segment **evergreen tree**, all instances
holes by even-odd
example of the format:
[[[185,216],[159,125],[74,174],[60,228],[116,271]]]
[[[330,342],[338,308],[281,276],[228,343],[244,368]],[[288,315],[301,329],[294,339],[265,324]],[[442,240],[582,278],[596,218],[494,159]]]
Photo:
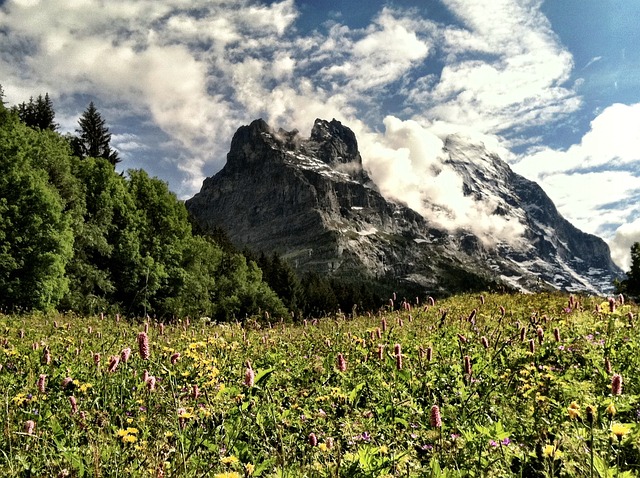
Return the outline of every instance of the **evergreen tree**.
[[[72,145],[75,155],[83,159],[87,157],[101,158],[106,159],[114,166],[120,161],[117,151],[110,148],[111,134],[110,134],[105,121],[97,110],[93,102],[91,102],[78,121],[80,128],[75,130],[80,135],[72,139]]]
[[[637,299],[640,298],[640,242],[635,242],[631,248],[631,266],[630,270],[626,272],[626,279],[616,282],[615,285],[618,292],[626,294],[633,298]]]
[[[36,100],[31,97],[28,103],[24,102],[13,108],[22,122],[31,128],[43,130],[55,130],[58,125],[54,122],[55,114],[52,102],[47,92],[44,97],[40,94]]]

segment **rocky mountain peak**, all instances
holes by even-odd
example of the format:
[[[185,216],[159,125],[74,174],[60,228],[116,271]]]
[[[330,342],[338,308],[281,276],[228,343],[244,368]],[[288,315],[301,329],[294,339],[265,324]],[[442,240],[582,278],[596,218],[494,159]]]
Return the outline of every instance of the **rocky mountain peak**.
[[[498,156],[487,151],[482,144],[474,144],[454,134],[443,142],[447,158],[443,163],[462,179],[464,194],[481,203],[493,221],[498,216],[522,229],[518,245],[507,241],[488,243],[474,232],[474,227],[446,229],[414,211],[382,196],[363,168],[355,133],[337,120],[328,121],[317,119],[308,138],[304,138],[296,131],[274,130],[261,119],[238,129],[233,138],[225,167],[214,176],[205,180],[202,190],[186,203],[190,213],[203,230],[224,229],[237,246],[281,255],[299,270],[353,277],[386,277],[418,284],[430,293],[449,292],[493,285],[527,291],[550,289],[602,293],[611,288],[612,281],[622,273],[612,261],[606,243],[597,237],[579,231],[565,220],[539,186],[514,173]]]

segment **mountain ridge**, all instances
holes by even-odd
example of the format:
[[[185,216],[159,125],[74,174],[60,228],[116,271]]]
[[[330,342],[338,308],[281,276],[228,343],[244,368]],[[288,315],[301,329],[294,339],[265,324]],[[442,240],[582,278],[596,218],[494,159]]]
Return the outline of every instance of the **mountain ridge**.
[[[506,287],[524,291],[555,289],[596,293],[608,292],[614,278],[623,274],[611,259],[608,247],[600,238],[581,232],[562,217],[540,186],[513,172],[506,163],[480,145],[469,143],[456,134],[446,138],[443,151],[449,156],[444,163],[462,178],[464,196],[490,209],[491,218],[523,231],[519,241],[487,243],[482,234],[472,231],[476,227],[491,227],[481,221],[470,228],[451,230],[396,201],[383,196],[364,168],[355,134],[340,122],[317,119],[308,138],[301,137],[298,131],[274,130],[262,118],[238,129],[232,140],[225,166],[215,175],[205,180],[201,191],[186,202],[187,209],[204,231],[223,228],[236,246],[280,254],[298,270],[341,276],[395,277],[418,284],[430,292],[455,292],[469,285]]]

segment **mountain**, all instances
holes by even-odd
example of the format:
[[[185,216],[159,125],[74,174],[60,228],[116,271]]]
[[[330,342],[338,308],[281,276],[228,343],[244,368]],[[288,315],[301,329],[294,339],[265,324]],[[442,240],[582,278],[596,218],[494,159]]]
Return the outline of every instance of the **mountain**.
[[[430,293],[499,287],[527,291],[558,289],[594,293],[610,292],[612,280],[623,273],[612,261],[608,247],[600,238],[579,231],[560,215],[550,199],[538,185],[513,172],[506,163],[480,145],[453,134],[444,141],[445,164],[462,178],[464,195],[491,209],[491,214],[518,225],[519,233],[515,239],[490,241],[470,228],[445,228],[440,223],[382,195],[363,167],[355,133],[337,121],[316,120],[308,139],[294,131],[274,130],[261,119],[239,128],[233,138],[225,167],[214,176],[206,179],[200,192],[185,203],[190,213],[205,232],[222,227],[235,245],[259,251],[279,253],[301,272],[310,271],[344,277],[394,278],[417,284]]]

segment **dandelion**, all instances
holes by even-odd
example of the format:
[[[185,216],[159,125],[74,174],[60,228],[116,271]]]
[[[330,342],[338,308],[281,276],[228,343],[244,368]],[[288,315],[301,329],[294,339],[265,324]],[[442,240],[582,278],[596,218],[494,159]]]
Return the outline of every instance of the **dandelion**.
[[[431,426],[435,428],[439,428],[442,427],[442,422],[440,412],[438,405],[434,405],[431,407],[430,414],[430,422]]]
[[[28,434],[29,435],[33,435],[33,434],[35,430],[35,423],[33,420],[29,420],[24,423],[24,433]]]
[[[347,368],[346,360],[345,359],[342,353],[339,353],[337,357],[337,366],[339,371],[341,372],[345,372]]]
[[[245,371],[244,381],[244,385],[250,388],[254,386],[255,376],[255,374],[253,370],[250,366],[248,366]]]
[[[44,394],[46,390],[46,381],[47,375],[45,374],[41,374],[38,379],[37,384],[38,391],[42,394]]]
[[[139,350],[140,355],[143,360],[148,360],[150,357],[150,353],[148,336],[146,332],[140,332],[137,337],[138,344]]]
[[[233,465],[239,462],[239,459],[235,456],[231,455],[231,456],[224,457],[221,459],[221,463],[227,465]]]
[[[78,409],[77,401],[75,397],[76,396],[69,396],[69,401],[71,406],[71,410],[72,414],[73,414],[77,413]]]
[[[552,445],[548,444],[550,445],[545,445],[542,451],[544,456],[556,460],[562,457],[563,453],[559,450],[558,450],[556,446]]]
[[[614,403],[612,402],[607,406],[606,411],[610,416],[615,416],[617,412],[617,410]]]
[[[621,395],[622,391],[622,378],[620,374],[614,374],[612,377],[611,383],[611,387],[612,395],[617,396],[617,395]]]
[[[120,357],[117,355],[115,355],[110,357],[107,371],[110,373],[114,373],[120,361]]]
[[[630,428],[628,426],[618,423],[614,423],[611,427],[612,434],[621,442],[622,438],[630,432]]]
[[[313,447],[317,446],[318,445],[318,441],[316,436],[315,433],[310,433],[308,437],[308,443]]]
[[[131,348],[127,347],[121,351],[121,359],[123,363],[127,363],[131,355]]]
[[[175,353],[173,353],[170,358],[170,361],[172,365],[175,365],[180,358],[181,356],[181,354],[177,352]]]
[[[567,409],[570,419],[576,419],[580,417],[580,408],[576,401],[571,402],[571,403]]]
[[[248,463],[244,465],[245,473],[247,476],[251,476],[253,473],[255,469],[255,465],[252,464],[252,463]]]

